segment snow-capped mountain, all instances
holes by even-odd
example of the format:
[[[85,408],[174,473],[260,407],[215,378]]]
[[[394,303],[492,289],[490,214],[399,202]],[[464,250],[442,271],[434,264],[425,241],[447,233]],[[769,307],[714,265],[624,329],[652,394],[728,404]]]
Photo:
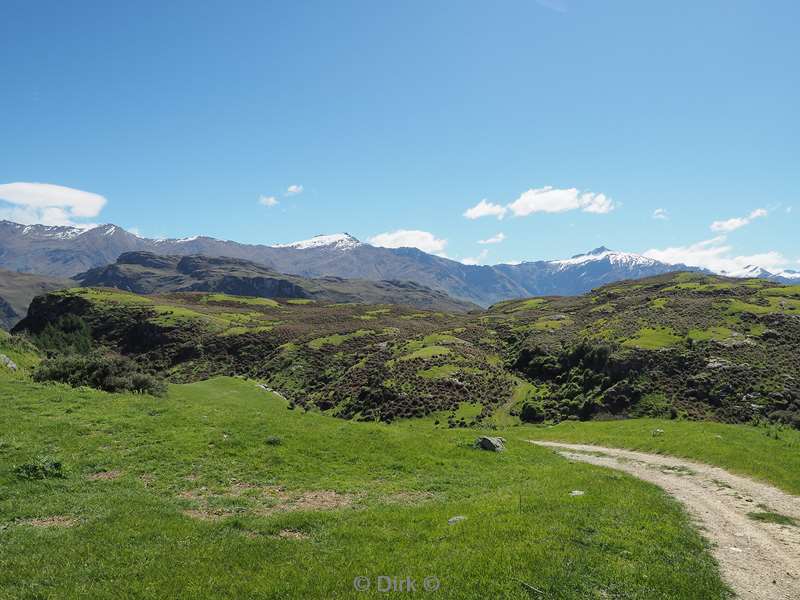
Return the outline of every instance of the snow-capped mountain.
[[[734,272],[722,272],[720,274],[732,277],[743,278],[757,278],[766,279],[782,283],[793,283],[800,279],[800,272],[792,270],[782,270],[775,272],[771,272],[761,267],[754,265],[748,265],[742,269]]]
[[[547,261],[552,265],[562,270],[571,268],[576,266],[594,262],[607,261],[611,264],[622,267],[631,268],[643,268],[652,267],[662,263],[653,259],[637,254],[613,251],[603,246],[602,246],[583,254],[576,255],[568,259],[555,260]]]
[[[330,248],[340,250],[350,250],[363,244],[359,240],[347,233],[340,233],[329,235],[317,235],[310,239],[295,242],[288,244],[273,245],[272,248],[289,248],[301,250],[315,248]]]
[[[699,269],[682,265],[668,264],[636,254],[615,251],[602,247],[570,258],[489,266],[469,265],[423,252],[414,248],[382,248],[361,242],[347,233],[319,235],[307,240],[273,246],[245,244],[202,236],[195,236],[178,239],[147,239],[110,224],[87,228],[22,225],[0,220],[0,268],[52,276],[70,276],[113,263],[124,252],[145,251],[161,255],[199,255],[245,259],[263,265],[276,272],[311,277],[358,278],[372,280],[411,281],[447,293],[456,298],[486,305],[505,299],[539,295],[575,295],[614,281],[640,278],[675,271]],[[784,282],[800,280],[800,273],[789,271],[774,273],[753,271],[743,276],[762,277]]]

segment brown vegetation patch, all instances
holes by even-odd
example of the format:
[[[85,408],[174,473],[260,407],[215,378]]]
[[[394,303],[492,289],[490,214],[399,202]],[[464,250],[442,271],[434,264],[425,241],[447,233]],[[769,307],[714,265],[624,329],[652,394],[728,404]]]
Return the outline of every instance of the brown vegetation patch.
[[[275,536],[282,539],[305,540],[309,539],[311,537],[306,534],[300,531],[291,529],[283,529]]]
[[[29,519],[23,520],[19,522],[21,524],[39,528],[58,527],[72,527],[77,523],[77,519],[71,517],[59,515],[49,517]]]
[[[285,510],[333,510],[351,505],[353,500],[351,495],[338,494],[336,491],[310,491],[303,494],[289,503]]]
[[[183,511],[183,514],[192,518],[205,521],[215,521],[234,514],[230,512],[218,509],[214,510],[206,508],[200,509],[188,509]]]
[[[117,470],[107,471],[99,472],[91,474],[86,477],[88,481],[107,480],[112,480],[116,479],[122,475],[121,471]]]
[[[402,491],[382,497],[382,501],[388,504],[417,505],[426,502],[431,501],[435,499],[435,495],[431,492],[409,491]]]

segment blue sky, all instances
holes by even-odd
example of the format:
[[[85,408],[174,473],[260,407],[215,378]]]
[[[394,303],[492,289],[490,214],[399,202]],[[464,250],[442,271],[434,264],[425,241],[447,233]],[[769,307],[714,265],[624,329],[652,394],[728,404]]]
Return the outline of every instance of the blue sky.
[[[213,2],[4,1],[0,9],[0,218],[55,223],[116,223],[150,237],[206,235],[252,243],[280,243],[340,231],[385,244],[411,244],[455,258],[487,263],[568,256],[600,245],[732,270],[752,261],[771,269],[800,268],[797,228],[800,211],[800,79],[798,75],[800,3],[786,1],[618,2],[559,0],[484,2]]]

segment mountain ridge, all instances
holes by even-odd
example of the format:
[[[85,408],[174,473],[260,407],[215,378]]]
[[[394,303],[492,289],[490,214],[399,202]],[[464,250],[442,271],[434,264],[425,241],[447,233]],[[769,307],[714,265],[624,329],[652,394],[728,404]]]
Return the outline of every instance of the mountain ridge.
[[[333,303],[398,304],[433,310],[460,312],[478,309],[477,305],[452,298],[443,293],[412,282],[396,281],[373,281],[361,279],[345,279],[332,277],[308,278],[278,273],[251,261],[221,257],[209,257],[202,255],[158,255],[150,252],[136,251],[122,254],[115,263],[89,270],[73,277],[82,287],[108,287],[139,294],[158,294],[188,292],[210,292],[240,296],[267,298],[299,298]]]
[[[162,255],[200,255],[248,260],[266,267],[275,272],[314,278],[331,276],[349,279],[412,281],[462,300],[484,306],[503,300],[543,295],[576,295],[615,281],[640,278],[678,271],[707,271],[681,264],[668,264],[636,254],[613,251],[603,246],[568,259],[525,261],[517,264],[467,265],[411,247],[387,248],[364,243],[347,233],[321,235],[288,244],[246,244],[204,236],[162,239],[147,239],[110,223],[89,228],[19,224],[0,220],[0,268],[57,277],[71,276],[113,263],[125,252],[144,251]],[[791,274],[787,277],[763,271],[758,277],[786,283],[800,276]]]

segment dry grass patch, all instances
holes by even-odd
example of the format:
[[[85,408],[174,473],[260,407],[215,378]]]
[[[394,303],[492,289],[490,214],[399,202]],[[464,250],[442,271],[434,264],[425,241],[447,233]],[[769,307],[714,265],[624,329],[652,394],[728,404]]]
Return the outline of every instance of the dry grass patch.
[[[275,537],[283,539],[301,540],[305,540],[310,539],[310,536],[300,531],[291,529],[284,529],[279,532]]]
[[[51,517],[27,519],[18,521],[19,524],[39,528],[62,527],[71,527],[77,524],[77,519],[67,516],[61,515],[51,516]]]
[[[388,504],[411,505],[417,505],[434,500],[436,495],[430,492],[408,491],[402,491],[382,497],[381,502]]]
[[[109,471],[106,471],[94,473],[87,476],[86,479],[90,481],[107,480],[112,480],[116,479],[122,475],[121,471],[117,470],[113,470]]]

